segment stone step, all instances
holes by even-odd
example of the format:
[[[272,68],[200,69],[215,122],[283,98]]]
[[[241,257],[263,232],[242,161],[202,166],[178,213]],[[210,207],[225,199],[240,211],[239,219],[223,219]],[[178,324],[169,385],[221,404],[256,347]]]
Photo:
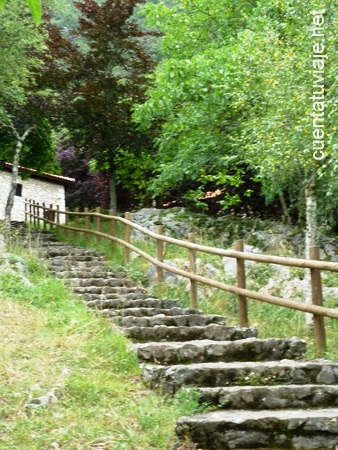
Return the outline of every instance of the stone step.
[[[184,308],[176,307],[167,309],[159,308],[152,308],[141,307],[137,308],[117,309],[104,309],[97,312],[101,313],[104,317],[112,317],[115,323],[119,325],[124,318],[136,319],[138,318],[146,320],[147,317],[161,316],[162,317],[181,317],[185,318],[191,316],[191,315],[196,316],[203,318],[203,312],[199,310],[193,309]]]
[[[123,295],[131,293],[135,293],[139,292],[141,293],[145,292],[144,290],[138,287],[134,287],[112,286],[88,286],[86,287],[80,286],[78,287],[73,287],[72,289],[75,293],[80,294],[116,294],[120,296]]]
[[[68,253],[68,255],[66,256],[50,256],[48,255],[44,258],[46,262],[50,262],[49,263],[58,265],[60,261],[71,263],[76,267],[79,263],[84,262],[88,262],[92,264],[97,264],[104,263],[105,261],[104,257],[100,256],[96,256],[83,254],[78,254]]]
[[[108,267],[102,268],[97,268],[93,267],[90,269],[78,271],[75,267],[74,270],[69,270],[57,273],[59,278],[69,279],[76,278],[82,279],[91,278],[106,278],[110,277],[116,279],[126,279],[126,274],[122,272],[111,272]]]
[[[209,324],[202,326],[172,326],[160,325],[152,327],[130,327],[125,329],[124,332],[125,336],[137,342],[148,342],[153,341],[160,342],[169,341],[174,342],[178,341],[182,342],[184,341],[201,340],[226,341],[241,340],[257,336],[257,329],[234,327],[230,327],[217,324]]]
[[[55,259],[51,260],[45,260],[45,266],[51,271],[55,273],[60,272],[68,271],[74,268],[77,270],[87,270],[91,268],[95,268],[97,270],[105,270],[106,266],[104,262],[96,262],[94,263],[90,261],[74,262],[68,260],[60,259]]]
[[[44,254],[48,259],[55,258],[59,258],[61,257],[66,259],[73,258],[92,258],[101,260],[105,258],[99,253],[93,250],[86,249],[72,246],[71,244],[67,246],[54,246],[50,248],[44,250]]]
[[[178,300],[161,299],[151,298],[150,297],[144,298],[131,298],[119,297],[119,298],[103,300],[96,300],[87,302],[87,306],[98,309],[105,309],[110,308],[115,309],[138,308],[142,307],[159,308],[168,309],[173,308],[178,306]]]
[[[160,313],[149,317],[149,314],[139,315],[131,312],[129,316],[117,318],[120,320],[115,320],[116,324],[122,327],[146,327],[171,326],[175,327],[179,326],[183,327],[206,326],[210,324],[214,324],[225,325],[226,320],[223,316],[217,315],[204,315],[200,310],[198,314],[191,312],[195,310],[186,309],[184,315],[182,312],[177,315],[166,315],[166,313]]]
[[[319,385],[313,384],[299,385],[291,384],[289,385],[261,386],[234,386],[210,388],[198,388],[199,398],[199,403],[204,404],[213,405],[219,407],[233,409],[254,409],[258,410],[265,409],[301,409],[327,407],[338,407],[338,385]]]
[[[63,281],[68,285],[73,288],[82,287],[97,287],[112,286],[114,287],[119,286],[130,287],[134,287],[133,281],[126,279],[109,277],[111,278],[101,278],[97,277],[91,278],[68,278]]]
[[[197,445],[199,450],[249,449],[303,449],[310,450],[314,449],[329,450],[335,449],[338,444],[338,408],[323,409],[305,410],[300,409],[275,411],[267,410],[220,410],[190,417],[182,417],[177,421],[176,432],[180,441],[190,440]]]
[[[276,338],[266,339],[251,338],[235,341],[217,341],[208,340],[177,342],[154,342],[143,344],[135,344],[135,346],[139,360],[146,362],[153,362],[167,365],[209,362],[250,361],[280,360],[285,358],[292,359],[300,358],[306,352],[306,345],[305,341],[297,338],[285,339],[280,339]]]
[[[116,293],[82,293],[82,297],[86,302],[91,304],[95,306],[95,302],[100,303],[104,301],[120,299],[124,301],[124,300],[128,300],[133,299],[142,300],[152,298],[156,298],[147,293],[143,291],[141,292],[131,292],[122,294]]]
[[[213,387],[225,387],[239,385],[252,385],[319,384],[333,385],[338,383],[338,362],[333,362],[321,360],[308,362],[289,360],[283,360],[281,361],[245,362],[232,362],[206,363],[183,365],[174,365],[169,367],[162,365],[144,365],[143,370],[143,379],[152,387],[161,387],[163,391],[169,394],[173,394],[183,387],[191,386],[212,388]]]
[[[50,248],[56,248],[61,246],[65,244],[63,244],[56,240],[52,240],[53,238],[47,237],[49,236],[39,235],[34,235],[33,233],[30,237],[34,244],[38,249],[39,254],[44,254]],[[56,236],[54,239],[57,239]]]

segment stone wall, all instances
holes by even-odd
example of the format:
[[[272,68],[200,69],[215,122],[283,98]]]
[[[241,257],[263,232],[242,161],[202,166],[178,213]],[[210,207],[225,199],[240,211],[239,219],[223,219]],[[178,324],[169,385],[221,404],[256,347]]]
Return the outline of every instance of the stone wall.
[[[25,208],[24,203],[25,199],[34,200],[42,205],[44,202],[48,207],[51,203],[54,207],[58,205],[61,211],[65,209],[65,190],[64,185],[57,183],[32,177],[23,180],[19,177],[18,183],[22,185],[22,191],[21,196],[15,196],[11,219],[14,221],[19,221],[21,222],[25,220]],[[4,220],[5,208],[10,187],[11,177],[11,173],[3,171],[0,171],[0,221]],[[59,221],[64,224],[64,217],[62,214]]]

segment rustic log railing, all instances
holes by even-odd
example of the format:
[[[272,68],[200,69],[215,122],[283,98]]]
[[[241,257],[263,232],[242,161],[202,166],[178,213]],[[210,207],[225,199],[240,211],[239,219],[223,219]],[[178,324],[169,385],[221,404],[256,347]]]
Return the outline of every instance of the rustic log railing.
[[[189,234],[188,241],[180,240],[164,235],[163,226],[158,226],[155,233],[130,221],[130,213],[125,213],[125,218],[114,215],[114,211],[110,210],[108,214],[101,214],[99,207],[95,212],[89,212],[87,208],[82,213],[77,209],[73,211],[57,209],[26,200],[26,220],[35,227],[42,227],[46,230],[47,224],[53,229],[63,228],[67,234],[70,230],[76,235],[83,232],[87,237],[91,234],[96,236],[97,242],[103,238],[110,240],[113,244],[118,243],[124,247],[124,263],[129,264],[131,251],[138,254],[157,267],[158,282],[162,284],[165,280],[164,274],[165,270],[190,280],[190,293],[191,307],[195,309],[198,305],[197,294],[197,282],[238,295],[239,304],[239,320],[240,326],[249,326],[247,303],[247,298],[249,298],[287,308],[313,314],[315,345],[318,354],[323,354],[326,348],[326,341],[324,317],[338,319],[338,309],[323,306],[321,271],[338,272],[338,263],[319,261],[319,247],[311,247],[310,259],[293,258],[256,254],[243,251],[243,241],[235,241],[235,250],[228,250],[196,244],[194,233]],[[312,304],[303,303],[297,300],[285,299],[273,295],[260,293],[246,289],[245,261],[250,261],[301,268],[310,270],[311,278]],[[237,286],[228,284],[196,274],[196,252],[200,252],[225,257],[235,258],[237,262]],[[189,250],[189,271],[166,264],[163,260],[163,243],[170,243]],[[155,239],[157,244],[157,253],[156,257],[150,255],[131,243],[131,229],[137,230],[147,236]],[[116,221],[124,224],[124,239],[116,236]],[[109,220],[109,234],[102,232],[102,220]],[[90,229],[90,218],[94,219],[95,229]],[[65,224],[60,224],[60,214],[64,214]],[[69,225],[69,217],[74,217],[74,226]],[[79,225],[82,218],[83,228]]]

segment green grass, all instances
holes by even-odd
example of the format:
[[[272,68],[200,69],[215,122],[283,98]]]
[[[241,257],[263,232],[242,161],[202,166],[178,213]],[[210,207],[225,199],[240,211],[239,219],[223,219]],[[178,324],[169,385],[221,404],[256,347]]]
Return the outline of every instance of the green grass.
[[[314,332],[306,325],[304,313],[286,308],[248,299],[248,304],[250,325],[258,328],[260,337],[264,338],[271,337],[286,337],[297,336],[306,340],[308,349],[307,356],[310,360],[317,356],[314,346]],[[123,247],[117,244],[114,248],[109,241],[103,239],[98,244],[94,236],[89,238],[79,237],[74,238],[71,233],[67,238],[62,231],[60,237],[87,247],[96,248],[105,254],[110,263],[113,270],[124,270],[136,282],[143,283],[147,288],[147,271],[149,267],[149,263],[141,257],[136,257],[127,265],[123,265]],[[235,295],[215,289],[199,285],[199,307],[206,313],[226,315],[229,324],[238,326],[238,301]],[[268,264],[260,263],[247,270],[248,289],[258,290],[265,285],[272,273],[272,269]],[[176,286],[155,286],[150,289],[151,293],[162,297],[179,299],[182,306],[189,307],[189,291],[185,286],[180,285]],[[338,320],[325,318],[327,341],[327,352],[323,356],[329,359],[338,360],[338,349],[336,343],[338,331]],[[188,251],[171,244],[165,244],[165,259],[172,260],[176,258],[188,260]],[[156,247],[154,242],[148,239],[141,241],[132,240],[133,244],[150,254],[156,257]],[[209,263],[222,271],[221,258],[215,255],[197,253],[197,257],[203,259],[203,263]],[[325,285],[330,286],[338,286],[338,274],[327,272],[323,278]],[[206,236],[204,232],[202,231],[196,242],[211,246],[218,246]],[[326,298],[325,307],[338,308],[338,299]],[[304,278],[304,269],[293,268],[291,272],[295,277]],[[123,224],[117,224],[117,233],[119,237],[123,237]],[[231,284],[235,284],[235,280],[221,278],[221,281]],[[108,233],[108,224],[103,222],[103,229]],[[276,295],[278,295],[278,286],[276,286]]]
[[[47,275],[31,253],[23,255],[27,259],[28,277],[33,284],[27,287],[18,275],[0,274],[0,340],[3,344],[0,349],[0,448],[8,450],[44,450],[48,449],[83,450],[95,449],[116,450],[152,450],[169,449],[174,439],[174,429],[177,418],[186,414],[190,414],[198,409],[196,396],[183,395],[173,398],[167,398],[155,391],[148,390],[141,382],[140,371],[135,354],[131,351],[125,338],[112,324],[96,316],[59,281]],[[44,395],[52,390],[58,401],[34,409],[27,406],[32,399]],[[69,374],[65,375],[65,368]]]

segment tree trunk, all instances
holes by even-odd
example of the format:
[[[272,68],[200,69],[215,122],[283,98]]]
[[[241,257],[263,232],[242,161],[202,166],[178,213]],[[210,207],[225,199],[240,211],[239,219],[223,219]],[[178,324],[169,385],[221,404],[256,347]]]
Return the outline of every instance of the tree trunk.
[[[316,183],[313,179],[305,188],[306,208],[306,223],[305,246],[305,250],[306,258],[309,258],[309,250],[311,246],[317,245],[317,236],[318,232],[317,219],[317,206],[316,187]]]
[[[13,133],[17,141],[16,146],[13,162],[12,174],[11,183],[10,189],[6,204],[5,211],[5,228],[8,232],[10,231],[11,215],[12,210],[14,203],[14,199],[17,185],[19,169],[19,162],[22,149],[24,141],[27,137],[34,127],[29,128],[20,136],[14,127],[11,127]]]
[[[110,205],[110,209],[113,209],[115,212],[116,214],[117,210],[117,195],[116,180],[115,173],[112,171],[109,176],[109,187]]]
[[[279,191],[279,199],[282,207],[283,213],[283,218],[287,225],[291,225],[292,222],[291,219],[288,209],[283,191]]]
[[[306,207],[306,220],[305,243],[305,257],[306,259],[310,258],[310,247],[317,245],[318,226],[317,225],[317,207],[316,186],[316,182],[314,177],[307,185],[305,189]],[[307,270],[305,280],[306,278],[308,288],[305,293],[305,302],[311,305],[312,301],[311,287],[311,281],[310,272],[311,271]],[[306,314],[306,322],[308,326],[313,327],[313,314]]]

